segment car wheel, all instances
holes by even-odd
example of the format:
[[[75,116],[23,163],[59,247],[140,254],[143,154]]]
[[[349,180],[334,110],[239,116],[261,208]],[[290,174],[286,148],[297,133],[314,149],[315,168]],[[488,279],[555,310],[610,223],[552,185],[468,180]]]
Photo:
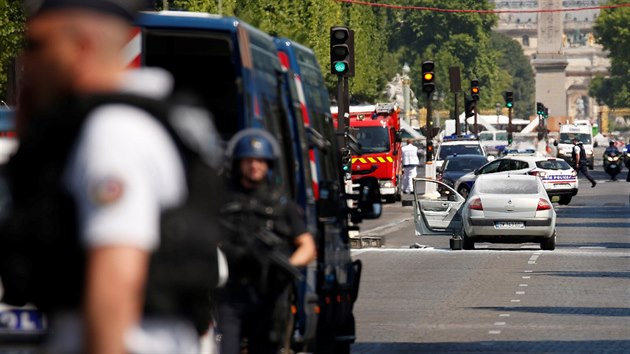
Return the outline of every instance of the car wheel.
[[[560,196],[559,202],[557,202],[561,205],[568,205],[572,199],[572,196]]]
[[[556,242],[556,232],[554,231],[553,235],[549,238],[542,241],[541,244],[541,249],[543,250],[547,250],[551,251],[555,250]]]
[[[463,232],[462,235],[462,248],[465,250],[475,250],[474,241],[467,236],[465,232]]]
[[[458,193],[467,200],[469,193],[470,192],[468,187],[465,185],[463,185],[458,188]]]

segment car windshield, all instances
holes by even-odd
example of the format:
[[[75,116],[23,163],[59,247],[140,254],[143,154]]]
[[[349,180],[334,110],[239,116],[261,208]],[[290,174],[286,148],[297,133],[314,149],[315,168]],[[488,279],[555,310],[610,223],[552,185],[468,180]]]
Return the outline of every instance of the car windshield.
[[[573,139],[577,137],[583,144],[591,144],[591,136],[590,134],[578,133],[560,133],[559,139],[560,143],[567,144],[571,144],[573,143]]]
[[[538,161],[536,162],[536,166],[539,168],[547,170],[567,170],[571,169],[571,167],[566,161],[559,159],[558,160]]]
[[[460,171],[463,172],[471,172],[483,165],[488,161],[484,158],[458,158],[456,159],[447,159],[444,165],[443,171],[446,172]]]
[[[448,156],[457,154],[458,155],[462,155],[466,154],[473,155],[482,155],[483,157],[483,152],[479,145],[442,145],[440,148],[439,159],[444,160]]]
[[[387,128],[383,127],[359,127],[357,132],[355,136],[358,140],[361,146],[362,153],[369,153],[386,152],[390,150],[389,136]]]
[[[496,140],[499,141],[507,141],[508,139],[508,137],[507,132],[498,132],[500,133],[496,133]]]
[[[483,132],[479,134],[479,140],[482,141],[490,141],[494,139],[493,133],[487,132]]]
[[[538,185],[537,181],[532,179],[515,181],[508,179],[499,180],[497,179],[488,179],[479,181],[476,183],[480,193],[485,194],[538,194]]]

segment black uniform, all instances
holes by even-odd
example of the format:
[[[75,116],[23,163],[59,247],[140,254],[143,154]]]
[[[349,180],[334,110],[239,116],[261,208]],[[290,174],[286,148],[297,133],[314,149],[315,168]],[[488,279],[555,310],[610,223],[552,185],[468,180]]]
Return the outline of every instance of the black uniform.
[[[221,354],[240,353],[242,339],[247,337],[248,353],[276,354],[285,339],[290,310],[292,287],[292,277],[277,265],[269,261],[269,252],[280,252],[287,260],[293,249],[295,238],[307,231],[300,208],[290,200],[265,185],[255,189],[246,189],[233,182],[231,188],[232,196],[227,204],[221,210],[222,218],[236,233],[235,239],[224,244],[223,248],[227,256],[230,272],[229,280],[220,297],[218,309],[218,328],[221,335]],[[258,237],[264,233],[265,242]]]
[[[596,184],[595,180],[589,174],[587,165],[588,165],[586,154],[586,152],[582,144],[576,144],[572,150],[572,156],[576,171],[581,172],[592,184],[593,188]],[[579,147],[579,163],[577,163],[577,156],[575,147]]]

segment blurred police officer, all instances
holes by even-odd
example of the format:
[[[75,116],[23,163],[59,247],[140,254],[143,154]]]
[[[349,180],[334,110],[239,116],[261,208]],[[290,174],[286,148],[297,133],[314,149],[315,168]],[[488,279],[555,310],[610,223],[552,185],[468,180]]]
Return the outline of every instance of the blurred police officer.
[[[592,183],[592,187],[595,187],[597,183],[590,175],[588,171],[587,162],[586,152],[582,142],[578,138],[574,138],[573,142],[574,146],[572,151],[572,155],[574,164],[576,171],[580,172]]]
[[[23,59],[25,87],[23,92],[19,126],[20,148],[9,164],[8,177],[14,201],[14,211],[3,233],[16,248],[5,247],[2,257],[16,262],[4,262],[3,272],[7,271],[5,300],[10,302],[31,301],[53,316],[49,351],[66,353],[81,352],[104,353],[142,352],[188,353],[197,351],[198,335],[191,315],[178,312],[181,305],[173,302],[167,285],[157,292],[148,290],[153,271],[154,256],[161,245],[161,215],[187,201],[186,171],[177,144],[158,116],[162,113],[158,103],[171,93],[172,77],[157,68],[125,73],[121,52],[129,37],[130,23],[137,10],[145,6],[142,1],[90,0],[45,0],[27,6],[29,10]],[[12,276],[17,262],[23,262],[22,272],[28,273],[28,281]],[[32,244],[24,256],[17,253],[20,240],[29,240]],[[145,293],[160,293],[150,303],[159,305],[149,312]],[[127,93],[127,99],[103,98]],[[99,99],[105,99],[105,104],[93,104]]]
[[[413,140],[408,138],[407,143],[402,149],[403,177],[403,193],[409,193],[413,192],[413,178],[415,178],[417,174],[417,168],[420,163],[418,156],[418,148],[413,145]]]
[[[290,312],[288,291],[292,282],[286,268],[269,262],[271,252],[281,252],[288,261],[287,267],[304,267],[316,257],[316,250],[313,238],[306,228],[303,215],[298,206],[283,195],[279,186],[270,182],[279,154],[277,143],[271,135],[261,129],[247,129],[235,135],[228,145],[228,153],[231,158],[230,184],[231,197],[220,213],[231,226],[238,230],[236,238],[225,245],[230,271],[230,276],[218,310],[218,327],[221,334],[221,354],[240,354],[242,339],[247,339],[248,353],[276,354],[286,339],[287,322]]]

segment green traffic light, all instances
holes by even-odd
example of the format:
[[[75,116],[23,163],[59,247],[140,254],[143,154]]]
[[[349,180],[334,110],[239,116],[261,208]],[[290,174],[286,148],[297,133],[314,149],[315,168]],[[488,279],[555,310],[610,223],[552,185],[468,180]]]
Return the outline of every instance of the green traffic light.
[[[334,68],[337,73],[344,73],[347,69],[347,67],[345,63],[343,62],[337,62],[334,64]]]
[[[508,108],[512,108],[513,107],[513,103],[512,102],[508,102],[507,104],[506,102],[506,107]]]
[[[346,165],[344,165],[343,168],[343,170],[347,172],[348,171],[349,171],[350,166]]]

